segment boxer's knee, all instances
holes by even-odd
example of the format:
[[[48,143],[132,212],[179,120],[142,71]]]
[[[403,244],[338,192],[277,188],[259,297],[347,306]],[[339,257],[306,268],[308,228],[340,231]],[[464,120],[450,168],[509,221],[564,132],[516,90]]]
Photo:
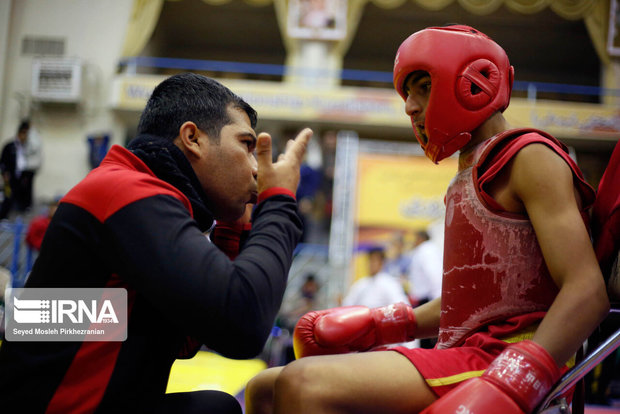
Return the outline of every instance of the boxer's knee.
[[[330,383],[328,374],[330,367],[324,363],[323,358],[308,357],[300,359],[292,362],[285,367],[277,378],[275,385],[275,405],[281,407],[286,407],[293,410],[307,410],[305,412],[312,412],[321,408],[321,410],[326,409],[329,404],[329,389],[335,385]]]
[[[245,410],[246,414],[268,414],[273,412],[273,401],[275,382],[282,368],[278,367],[276,368],[271,368],[263,371],[251,379],[246,385],[244,397],[245,401]]]

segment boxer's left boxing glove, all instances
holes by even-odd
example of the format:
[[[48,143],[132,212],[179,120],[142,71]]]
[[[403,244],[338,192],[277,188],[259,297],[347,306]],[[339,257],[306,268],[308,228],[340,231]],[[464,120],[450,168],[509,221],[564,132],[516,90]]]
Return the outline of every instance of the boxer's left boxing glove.
[[[474,414],[516,414],[531,413],[544,398],[555,383],[560,378],[561,372],[553,359],[544,348],[532,341],[526,340],[508,347],[495,359],[481,377],[472,379],[464,383],[441,398],[422,412],[424,414],[459,414],[463,413]]]
[[[413,309],[404,303],[399,303],[391,305],[372,309],[362,306],[356,306],[342,307],[306,313],[298,322],[293,333],[293,345],[296,358],[317,355],[337,354],[361,351],[365,351],[380,345],[409,341],[414,339],[417,325]]]

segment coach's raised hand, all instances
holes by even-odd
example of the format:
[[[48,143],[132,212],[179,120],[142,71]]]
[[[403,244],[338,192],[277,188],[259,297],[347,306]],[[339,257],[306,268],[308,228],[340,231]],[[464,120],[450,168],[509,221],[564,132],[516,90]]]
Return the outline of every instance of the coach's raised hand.
[[[258,173],[257,182],[259,194],[267,189],[275,187],[285,188],[295,194],[300,178],[300,167],[306,151],[307,145],[313,133],[311,129],[305,127],[297,136],[294,140],[288,140],[284,154],[280,154],[275,164],[272,161],[272,147],[271,136],[266,133],[260,133],[257,138],[257,143],[256,154],[258,165]]]

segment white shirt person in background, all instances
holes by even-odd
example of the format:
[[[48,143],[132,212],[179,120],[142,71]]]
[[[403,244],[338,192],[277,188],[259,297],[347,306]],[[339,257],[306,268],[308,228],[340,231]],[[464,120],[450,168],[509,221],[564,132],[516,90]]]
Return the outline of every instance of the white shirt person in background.
[[[385,258],[385,253],[384,249],[380,247],[370,249],[368,253],[369,261],[369,275],[360,279],[353,283],[343,301],[341,306],[348,306],[359,305],[373,308],[385,306],[399,302],[410,303],[399,280],[391,275],[381,270],[383,266]]]
[[[409,267],[409,279],[411,294],[420,305],[441,296],[441,284],[443,272],[443,255],[442,248],[435,241],[431,239],[426,231],[422,230],[416,233],[416,246],[411,252],[411,259]]]

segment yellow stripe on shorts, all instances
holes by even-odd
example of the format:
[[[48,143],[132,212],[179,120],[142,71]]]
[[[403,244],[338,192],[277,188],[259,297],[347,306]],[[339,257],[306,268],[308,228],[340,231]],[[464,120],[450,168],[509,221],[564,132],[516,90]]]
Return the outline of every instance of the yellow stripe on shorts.
[[[467,380],[468,379],[481,376],[485,370],[480,370],[476,371],[469,371],[457,374],[451,376],[431,379],[426,379],[425,381],[429,386],[434,387],[449,385]],[[509,343],[513,343],[532,338],[539,324],[535,324],[524,329],[519,332],[508,337],[500,338],[503,341]]]
[[[539,324],[535,324],[528,327],[514,335],[509,337],[499,338],[503,341],[511,344],[525,340],[532,339],[537,329]],[[576,355],[574,355],[565,363],[566,367],[571,368],[575,365],[576,361]]]
[[[467,380],[468,379],[481,376],[485,370],[479,370],[477,371],[469,371],[446,377],[431,379],[427,379],[425,380],[429,386],[434,387],[449,385]]]
[[[485,370],[480,370],[476,371],[470,371],[461,373],[446,377],[427,379],[425,380],[428,385],[432,387],[436,387],[454,384],[464,381],[468,379],[481,376]],[[529,339],[531,340],[539,324],[534,324],[524,329],[519,332],[508,337],[500,338],[503,341],[509,343],[514,343]],[[566,364],[567,368],[572,368],[575,364],[575,358],[574,354]]]

